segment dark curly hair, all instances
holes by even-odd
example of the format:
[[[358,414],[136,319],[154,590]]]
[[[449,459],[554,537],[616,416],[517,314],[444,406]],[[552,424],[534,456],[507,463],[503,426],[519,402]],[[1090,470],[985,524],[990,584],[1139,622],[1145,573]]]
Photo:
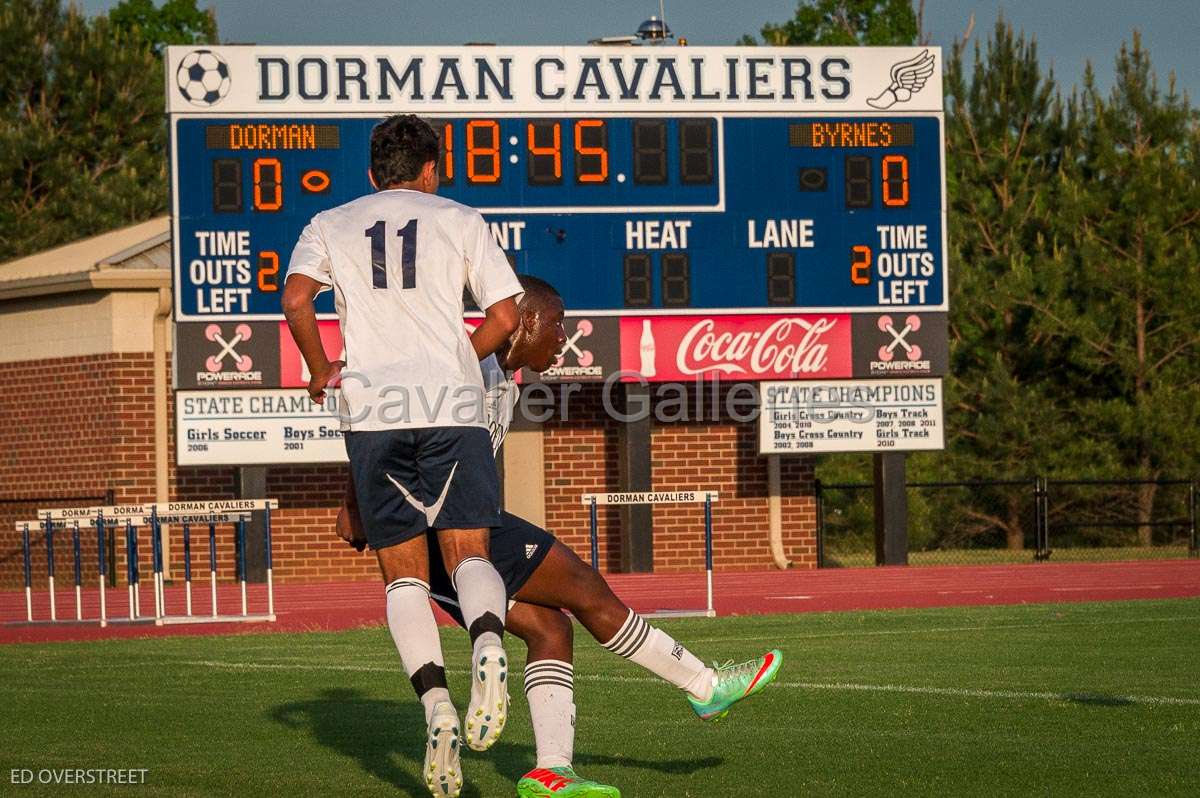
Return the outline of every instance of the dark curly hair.
[[[439,138],[428,123],[414,115],[394,115],[375,126],[372,131],[370,142],[370,169],[378,187],[382,188],[414,180],[419,176],[425,163],[439,159]]]
[[[557,289],[550,283],[540,278],[527,274],[518,274],[518,280],[527,294],[539,294],[544,298],[557,298],[561,300],[561,297]]]

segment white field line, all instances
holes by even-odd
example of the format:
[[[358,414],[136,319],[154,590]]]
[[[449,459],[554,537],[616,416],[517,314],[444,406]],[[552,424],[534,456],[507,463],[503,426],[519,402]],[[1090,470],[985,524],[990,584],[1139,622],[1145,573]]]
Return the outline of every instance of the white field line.
[[[1049,589],[1054,592],[1074,592],[1100,590],[1114,591],[1131,590],[1156,589],[1163,589],[1165,585],[1157,584],[1150,584],[1148,585],[1123,585],[1101,586],[1069,587],[1054,587]]]
[[[1101,626],[1190,621],[1200,621],[1200,615],[1085,621],[1049,621],[1037,624],[1000,624],[981,626],[935,627],[886,630],[871,630],[799,634],[783,634],[772,637],[770,642],[813,639],[954,633],[998,630],[1031,629],[1041,630],[1056,627]],[[690,646],[702,643],[735,642],[768,642],[763,635],[749,637],[688,637],[680,640]],[[37,667],[65,671],[84,671],[95,670],[97,666],[75,663],[68,664],[50,660],[35,659],[30,663]],[[141,667],[171,660],[154,660],[133,662],[105,664],[102,668]],[[248,653],[275,650],[275,642],[272,638],[261,645],[247,645]],[[306,647],[340,649],[342,644],[306,643]],[[329,665],[320,669],[333,670],[340,666]],[[351,670],[361,669],[365,666],[344,666]],[[287,667],[285,662],[279,667]],[[379,669],[387,672],[392,669]]]
[[[1049,620],[1044,623],[1032,624],[1002,624],[948,627],[919,627],[891,630],[870,630],[801,634],[790,634],[778,635],[770,640],[789,640],[927,634],[1023,629],[1050,630],[1059,627],[1100,626],[1138,624],[1158,622],[1199,621],[1200,616],[1173,616],[1169,617],[1083,621],[1059,621]],[[689,637],[685,642],[689,644],[723,642],[767,642],[768,638],[760,635],[752,637]]]
[[[1074,700],[1085,701],[1092,700],[1110,702],[1155,705],[1200,706],[1200,698],[1186,698],[1165,696],[1115,695],[1085,692],[1019,691],[961,688],[948,688],[883,684],[878,685],[847,683],[820,683],[782,682],[781,686],[812,690],[879,692],[918,694],[924,695],[1015,700],[1033,700],[1056,701]]]
[[[784,688],[849,692],[899,693],[936,696],[1013,700],[1061,701],[1090,699],[1133,704],[1187,706],[1200,706],[1200,698],[1135,695],[1115,695],[1081,692],[1021,691],[880,684],[800,682],[778,681],[774,685]],[[322,671],[388,673],[400,673],[400,666],[387,667],[363,665],[339,665],[266,663],[262,662],[233,662],[217,660],[178,661],[173,664],[207,668],[244,671],[266,670],[271,671]],[[575,673],[575,680],[604,683],[663,684],[662,680],[654,678]],[[460,675],[468,672],[447,669],[448,673]]]

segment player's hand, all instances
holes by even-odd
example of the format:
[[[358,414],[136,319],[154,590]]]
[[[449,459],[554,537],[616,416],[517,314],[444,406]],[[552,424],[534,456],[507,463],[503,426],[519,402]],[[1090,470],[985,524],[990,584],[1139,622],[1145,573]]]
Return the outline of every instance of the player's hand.
[[[335,526],[338,535],[350,545],[360,552],[365,550],[367,543],[366,536],[360,521],[355,513],[349,509],[344,502],[339,510]]]
[[[314,373],[310,379],[307,389],[311,400],[318,404],[323,404],[326,395],[324,390],[336,388],[340,384],[341,372],[345,365],[345,361],[339,360],[330,363],[328,369],[320,374]]]

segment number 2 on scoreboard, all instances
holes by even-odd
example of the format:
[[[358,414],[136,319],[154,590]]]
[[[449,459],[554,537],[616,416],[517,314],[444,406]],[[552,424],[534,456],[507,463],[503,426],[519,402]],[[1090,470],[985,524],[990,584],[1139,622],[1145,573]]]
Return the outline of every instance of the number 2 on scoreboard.
[[[387,289],[386,236],[386,222],[380,220],[364,231],[364,235],[371,240],[372,286],[376,289]],[[402,289],[415,289],[415,268],[417,220],[413,219],[396,231],[396,235],[401,238],[401,259]]]
[[[862,286],[870,285],[871,279],[872,251],[870,247],[865,245],[854,245],[851,249],[851,284]]]

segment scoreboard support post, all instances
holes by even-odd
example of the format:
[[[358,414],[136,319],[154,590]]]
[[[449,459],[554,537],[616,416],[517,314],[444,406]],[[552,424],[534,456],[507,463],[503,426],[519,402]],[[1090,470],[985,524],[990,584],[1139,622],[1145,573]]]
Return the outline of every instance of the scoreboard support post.
[[[907,524],[906,457],[903,452],[876,453],[873,457],[875,538],[876,565],[908,565]]]
[[[242,466],[237,468],[237,497],[241,499],[267,499],[266,486],[267,467],[263,466]],[[243,546],[242,556],[245,570],[243,576],[249,582],[265,582],[267,578],[267,567],[266,556],[262,546],[252,545],[248,547]],[[265,533],[265,518],[260,514],[252,514],[247,524],[245,540],[262,541]]]
[[[649,412],[650,386],[631,382],[625,386],[626,413],[637,414],[639,418],[621,424],[618,431],[619,449],[619,490],[628,492],[652,491],[651,420]],[[621,571],[629,573],[647,573],[653,571],[653,507],[649,504],[624,505],[620,509],[621,531]]]

